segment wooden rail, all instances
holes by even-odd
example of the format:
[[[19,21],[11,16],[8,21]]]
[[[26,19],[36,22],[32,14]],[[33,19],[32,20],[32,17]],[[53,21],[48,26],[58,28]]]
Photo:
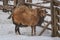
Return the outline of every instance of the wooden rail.
[[[48,23],[43,29],[40,33],[39,36],[40,34],[41,36],[46,29],[53,30],[49,28],[48,29],[48,25],[52,22],[48,22]]]
[[[0,6],[0,10],[3,10],[4,8],[7,10],[13,9],[15,7],[12,5],[10,5],[5,8],[5,7],[1,5]]]
[[[39,7],[50,9],[50,7],[46,7],[39,5],[27,2],[24,4],[29,5]]]

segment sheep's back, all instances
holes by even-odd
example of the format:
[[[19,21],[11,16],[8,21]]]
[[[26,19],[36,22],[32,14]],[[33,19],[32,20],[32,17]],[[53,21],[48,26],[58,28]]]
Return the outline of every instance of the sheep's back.
[[[21,7],[23,8],[19,8],[15,9],[15,10],[12,17],[14,18],[14,22],[18,24],[20,24],[20,23],[24,25],[30,25],[28,26],[35,25],[36,25],[38,21],[38,17],[36,13],[38,12],[33,10],[32,12],[29,8],[25,7],[26,8]],[[35,12],[35,16],[34,14]]]

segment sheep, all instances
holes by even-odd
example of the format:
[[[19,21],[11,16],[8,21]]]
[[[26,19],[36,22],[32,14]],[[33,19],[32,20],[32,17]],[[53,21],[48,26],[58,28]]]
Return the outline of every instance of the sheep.
[[[32,31],[31,34],[32,35],[36,35],[36,27],[40,20],[43,16],[46,16],[46,11],[45,10],[41,10],[41,7],[40,9],[38,8],[34,9],[26,7],[28,6],[22,5],[20,6],[15,8],[13,12],[12,13],[12,20],[15,25],[15,33],[21,34],[19,30],[19,27],[20,25],[24,25],[28,26],[26,27],[31,26]]]

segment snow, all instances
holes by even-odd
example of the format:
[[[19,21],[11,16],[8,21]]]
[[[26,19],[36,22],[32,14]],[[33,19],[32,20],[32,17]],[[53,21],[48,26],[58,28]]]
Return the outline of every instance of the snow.
[[[0,1],[0,5],[3,5],[3,3],[4,2]]]
[[[59,1],[60,1],[60,0],[56,0]]]
[[[0,35],[0,40],[55,40],[59,40],[60,38],[56,37],[57,38],[48,37],[38,36],[34,37],[36,36],[27,36],[17,35],[11,36],[13,35],[5,35],[7,36],[3,36],[1,37]],[[3,38],[4,39],[2,39],[2,38]]]
[[[41,3],[44,1],[36,0],[32,0],[32,3],[38,3],[36,2]]]
[[[14,5],[14,1],[8,1],[9,6],[10,5]]]
[[[36,28],[36,32],[37,30],[36,35],[37,36],[31,36],[31,27],[26,27],[20,28],[21,35],[15,34],[15,26],[12,22],[12,19],[7,19],[8,17],[11,13],[9,12],[4,13],[6,12],[2,12],[2,10],[0,10],[0,40],[60,40],[60,38],[58,37],[51,37],[51,31],[50,30],[46,30],[43,34],[42,36],[38,36],[41,31],[43,28],[42,28],[38,26]],[[46,16],[44,20],[51,21],[51,17],[47,16]],[[49,9],[45,9],[48,11],[48,14],[51,14]],[[1,2],[0,2],[1,4],[3,3]],[[49,27],[51,26],[50,24]],[[34,2],[36,2],[35,0]],[[13,6],[13,3],[12,4]]]
[[[34,37],[36,36],[27,36],[17,35],[11,36],[13,35],[5,35],[7,36],[3,36],[1,37],[0,35],[0,40],[55,40],[59,40],[60,38],[56,37],[57,38],[48,37],[38,36]],[[2,39],[2,38],[3,38],[4,39]]]

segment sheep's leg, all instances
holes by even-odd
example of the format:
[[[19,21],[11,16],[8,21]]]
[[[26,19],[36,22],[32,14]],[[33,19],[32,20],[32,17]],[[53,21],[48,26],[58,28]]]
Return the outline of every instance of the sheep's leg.
[[[34,26],[34,35],[36,35],[36,26]]]
[[[20,36],[19,26],[18,27],[18,32]]]
[[[31,32],[32,37],[33,35],[33,26],[31,26],[32,31]]]
[[[16,35],[18,32],[20,34],[19,30],[19,26],[17,24],[15,27],[15,31]]]
[[[15,25],[15,32],[17,35],[17,25]]]
[[[36,35],[36,26],[33,26],[33,35]]]
[[[32,37],[34,35],[36,35],[36,26],[31,26],[32,31],[31,33]]]

